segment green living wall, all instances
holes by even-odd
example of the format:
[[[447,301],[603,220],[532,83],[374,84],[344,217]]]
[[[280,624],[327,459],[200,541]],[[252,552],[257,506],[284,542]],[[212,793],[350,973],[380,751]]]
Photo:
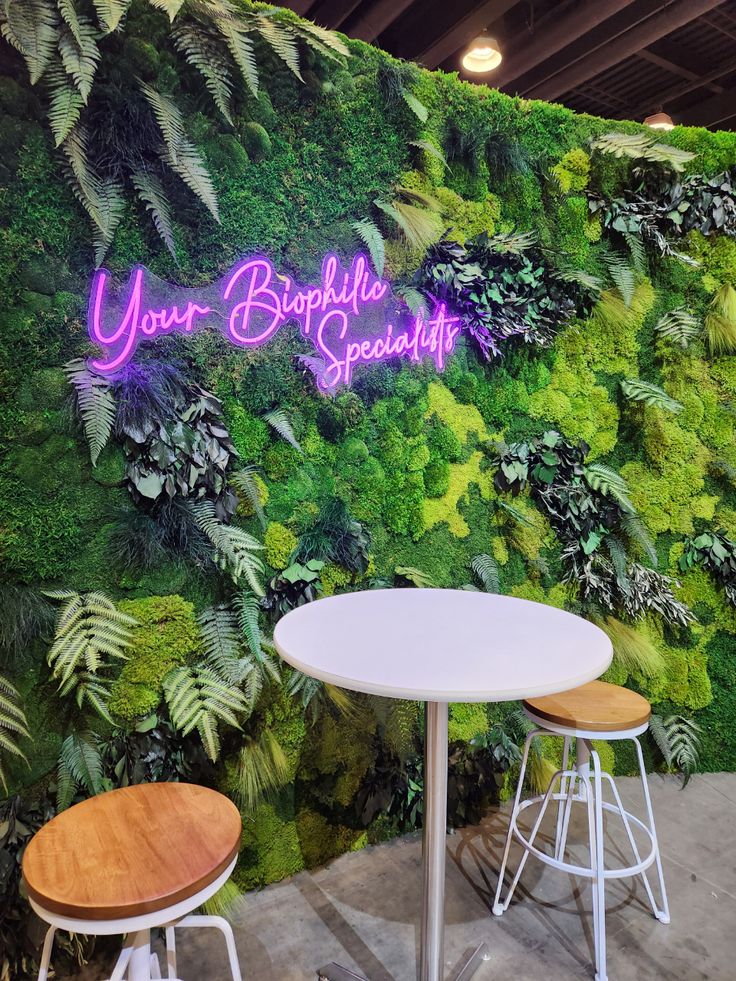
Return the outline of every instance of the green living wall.
[[[292,15],[238,2],[245,33],[217,48],[229,28],[205,16],[219,5],[136,3],[116,23],[104,4],[78,3],[75,23],[49,3],[60,44],[28,81],[44,46],[0,43],[0,292],[0,593],[2,779],[6,807],[28,828],[80,796],[137,779],[196,778],[231,793],[242,806],[245,832],[236,883],[256,887],[419,821],[421,723],[414,705],[346,697],[281,670],[267,640],[280,613],[315,596],[384,585],[486,588],[580,612],[605,625],[617,651],[609,679],[644,692],[663,721],[659,741],[668,763],[727,770],[736,764],[735,696],[736,450],[734,446],[736,229],[729,173],[736,163],[736,134],[677,127],[658,143],[637,124],[608,122],[405,65],[362,43],[313,34]],[[357,370],[351,389],[323,396],[299,356],[314,353],[293,328],[257,350],[235,349],[215,331],[162,339],[141,349],[123,381],[111,385],[87,374],[86,301],[94,268],[100,261],[122,283],[137,262],[165,280],[194,287],[219,279],[241,256],[262,253],[300,282],[316,281],[328,249],[346,259],[365,250],[415,309],[429,293],[461,305],[469,324],[444,372],[402,360]],[[454,820],[463,820],[514,763],[520,725],[508,706],[452,707]],[[68,637],[77,622],[99,633],[97,650]],[[509,326],[486,358],[489,324]],[[290,40],[285,49],[268,41],[273,22]],[[701,728],[699,763],[692,758],[693,722]],[[174,472],[183,455],[193,462],[191,475]],[[625,753],[607,764],[625,772],[631,762]],[[9,38],[33,30],[10,21]],[[183,707],[175,697],[186,686],[193,694]],[[653,742],[650,762],[664,765]]]

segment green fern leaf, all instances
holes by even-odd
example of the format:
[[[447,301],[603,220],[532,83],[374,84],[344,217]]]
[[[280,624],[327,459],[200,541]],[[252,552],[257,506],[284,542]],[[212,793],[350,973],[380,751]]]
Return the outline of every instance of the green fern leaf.
[[[429,311],[429,305],[427,296],[419,290],[411,286],[403,285],[399,284],[394,286],[394,293],[404,301],[411,312],[414,316],[421,315],[426,318]]]
[[[94,6],[102,29],[104,33],[111,33],[117,29],[132,0],[92,0]]]
[[[687,348],[689,344],[700,332],[700,324],[696,316],[683,308],[677,308],[666,313],[660,318],[654,328],[657,335],[661,338],[666,338],[678,344],[683,348]]]
[[[385,241],[380,231],[376,225],[372,220],[365,218],[357,221],[353,222],[352,226],[358,235],[368,248],[375,271],[379,278],[383,276],[385,261]]]
[[[57,0],[57,8],[63,20],[69,29],[74,39],[81,48],[83,41],[82,23],[85,19],[80,17],[77,13],[73,0]]]
[[[163,186],[156,176],[148,171],[136,171],[131,174],[131,181],[146,209],[150,213],[156,229],[171,255],[176,260],[176,253],[173,232],[173,222],[168,200]]]
[[[99,736],[92,732],[83,732],[70,734],[62,744],[59,760],[57,779],[57,807],[59,811],[66,809],[71,803],[76,788],[81,787],[88,796],[99,794],[105,790]]]
[[[590,488],[615,499],[625,513],[634,514],[635,510],[629,498],[629,488],[623,477],[610,467],[602,463],[597,462],[589,465],[585,468],[585,476]]]
[[[197,69],[204,79],[206,86],[218,108],[228,123],[233,124],[230,108],[232,92],[232,81],[227,60],[223,55],[220,36],[193,22],[183,21],[177,25],[172,32],[173,43],[184,55],[188,63]]]
[[[508,232],[501,232],[496,234],[488,240],[488,246],[498,253],[507,253],[515,255],[521,255],[535,245],[537,237],[534,232],[527,232],[512,231]]]
[[[402,86],[401,91],[401,96],[412,111],[422,123],[426,122],[428,118],[428,111],[425,105],[408,90]]]
[[[486,592],[495,594],[500,592],[500,576],[498,563],[493,557],[487,554],[479,554],[472,559],[470,566],[472,570],[481,582]]]
[[[618,290],[626,306],[630,307],[633,300],[636,287],[636,278],[634,269],[629,265],[626,258],[618,253],[608,250],[604,250],[603,257],[610,279]]]
[[[165,12],[169,17],[171,24],[174,20],[184,4],[185,0],[149,0],[149,2],[152,6]]]
[[[65,72],[55,66],[47,71],[46,78],[49,95],[49,104],[48,117],[56,147],[61,145],[79,119],[84,100],[80,91]]]
[[[299,52],[294,32],[290,29],[290,25],[282,24],[268,14],[253,14],[253,22],[259,35],[265,40],[276,54],[289,68],[298,79],[303,82],[299,62]]]
[[[630,400],[643,402],[650,406],[674,413],[679,413],[684,408],[682,404],[669,396],[667,392],[655,385],[638,379],[623,379],[620,384],[624,395]]]
[[[289,22],[289,29],[302,39],[306,44],[325,57],[340,62],[351,53],[348,48],[336,33],[325,29],[310,21],[302,20],[294,23]]]
[[[80,359],[75,359],[64,366],[65,372],[76,393],[77,408],[83,424],[90,451],[91,463],[95,466],[101,452],[108,442],[115,421],[115,403],[110,384],[107,380],[89,371],[85,362]]]
[[[26,760],[25,756],[18,744],[18,738],[30,738],[27,720],[20,703],[20,694],[8,679],[0,674],[0,779],[6,794],[8,790],[7,776],[4,767],[4,756],[12,756]]]
[[[263,660],[262,640],[259,621],[260,607],[257,597],[243,589],[235,599],[235,608],[240,630],[254,656],[259,660]]]
[[[244,694],[238,689],[232,687],[211,668],[201,665],[176,668],[166,676],[163,683],[164,694],[174,726],[185,735],[197,729],[208,757],[214,761],[218,758],[220,749],[218,723],[223,722],[235,728],[240,728],[237,716],[250,712],[250,706]]]
[[[303,453],[301,446],[296,438],[290,421],[287,415],[283,409],[277,408],[264,414],[263,419],[269,425],[287,442],[300,453]]]
[[[219,567],[230,574],[236,583],[244,577],[257,595],[262,596],[264,592],[258,577],[263,574],[263,563],[256,553],[264,548],[257,540],[243,530],[232,525],[226,525],[217,518],[214,504],[206,499],[196,504],[193,509],[196,522],[214,547],[214,558]]]
[[[100,56],[100,52],[96,42],[96,31],[93,25],[84,17],[79,17],[77,25],[77,30],[80,40],[70,28],[61,32],[59,38],[59,50],[65,72],[72,77],[85,105],[91,91]]]
[[[246,496],[252,507],[263,529],[265,529],[267,524],[261,498],[261,489],[255,479],[257,472],[257,467],[250,465],[233,474],[230,479],[233,486],[240,492]]]
[[[418,588],[435,588],[436,585],[431,576],[419,569],[412,567],[397,566],[395,569],[395,574],[411,583]]]
[[[43,76],[54,57],[58,39],[58,12],[49,0],[6,0],[3,6],[0,29],[4,38],[23,55],[28,67],[31,85],[35,85]]]
[[[420,249],[424,249],[437,240],[441,233],[440,221],[436,215],[413,205],[398,201],[391,203],[376,198],[374,204],[396,222],[411,246]]]
[[[223,37],[247,87],[253,95],[257,97],[259,84],[257,64],[255,57],[253,41],[242,27],[226,18],[219,18],[214,21],[217,28]]]
[[[446,158],[440,149],[432,143],[426,140],[411,140],[409,144],[427,153],[442,163],[445,168],[449,168]]]

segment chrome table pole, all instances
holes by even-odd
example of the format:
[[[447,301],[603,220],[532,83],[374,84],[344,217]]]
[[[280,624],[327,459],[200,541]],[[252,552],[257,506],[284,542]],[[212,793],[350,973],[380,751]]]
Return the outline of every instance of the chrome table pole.
[[[442,981],[444,974],[444,904],[445,858],[447,818],[448,726],[448,702],[426,702],[425,707],[425,747],[424,780],[423,839],[422,855],[423,875],[419,981]]]

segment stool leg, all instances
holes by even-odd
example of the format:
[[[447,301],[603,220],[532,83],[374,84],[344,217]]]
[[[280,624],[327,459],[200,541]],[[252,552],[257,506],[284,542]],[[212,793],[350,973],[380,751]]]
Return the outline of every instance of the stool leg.
[[[176,923],[177,928],[211,927],[219,930],[225,938],[231,972],[233,981],[242,981],[234,935],[230,924],[224,917],[197,914],[188,916]]]
[[[167,975],[168,979],[177,979],[177,974],[176,949],[175,942],[175,928],[173,924],[165,926],[166,947]]]
[[[140,930],[133,935],[129,944],[131,952],[128,968],[128,981],[150,981],[151,973],[150,930]]]
[[[655,917],[664,924],[668,924],[670,920],[669,909],[658,842],[643,756],[639,739],[634,737],[632,741],[636,747],[642,787],[647,813],[649,828],[653,840],[655,851],[655,859],[662,901],[662,909],[658,910],[650,893]]]
[[[499,872],[497,888],[492,911],[494,915],[500,916],[508,907],[511,897],[511,892],[505,903],[501,903],[500,898],[511,845],[513,820],[516,816],[520,802],[527,765],[531,742],[539,730],[535,730],[527,735],[525,742],[520,772],[517,785],[517,789],[507,832],[501,866]]]
[[[604,875],[605,863],[603,828],[603,799],[600,761],[598,753],[591,749],[590,755],[593,771],[593,800],[595,820],[595,868],[596,874],[593,880],[594,904],[594,916],[597,920],[596,970],[596,981],[606,981],[606,937],[605,914],[605,879]]]
[[[54,939],[56,931],[56,927],[50,926],[45,936],[38,976],[38,981],[47,981]]]
[[[558,811],[555,844],[555,856],[558,860],[562,860],[562,855],[564,852],[564,840],[566,836],[565,825],[565,818],[569,808],[567,789],[569,785],[575,784],[573,779],[563,776],[560,779],[560,791],[561,797],[558,804]],[[568,768],[571,738],[565,736],[562,763],[562,772],[566,771]],[[569,822],[569,813],[567,816]]]

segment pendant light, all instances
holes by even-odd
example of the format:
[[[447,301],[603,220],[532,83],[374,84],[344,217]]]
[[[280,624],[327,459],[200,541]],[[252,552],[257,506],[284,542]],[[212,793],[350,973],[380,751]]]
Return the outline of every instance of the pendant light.
[[[660,111],[646,117],[644,121],[644,125],[656,130],[668,131],[673,129],[675,125],[671,117],[667,113]]]
[[[487,73],[496,68],[502,62],[502,54],[497,40],[484,32],[475,38],[465,53],[462,59],[462,66],[467,72],[476,73]]]

